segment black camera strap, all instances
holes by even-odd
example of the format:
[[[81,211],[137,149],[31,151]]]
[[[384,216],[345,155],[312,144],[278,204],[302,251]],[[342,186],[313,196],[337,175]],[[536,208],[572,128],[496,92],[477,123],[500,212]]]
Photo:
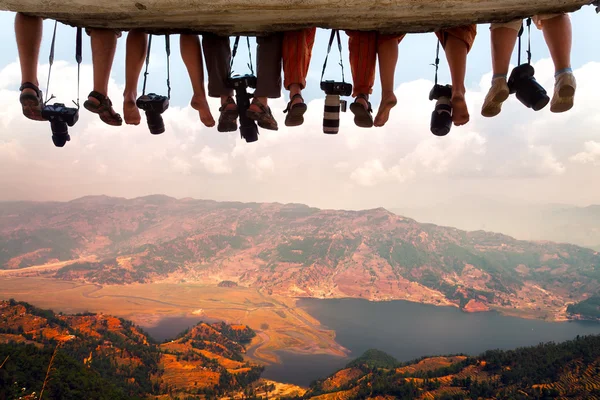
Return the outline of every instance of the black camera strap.
[[[82,59],[82,28],[78,27],[76,33],[76,47],[75,56],[77,64],[77,100],[72,102],[77,106],[78,110],[80,107],[80,74]],[[46,92],[46,99],[44,102],[44,106],[50,101],[56,97],[53,95],[49,95],[49,91],[52,68],[54,60],[57,28],[58,21],[55,22],[49,57],[49,69],[47,81]]]
[[[436,56],[435,61],[433,65],[435,68],[435,75],[434,82],[436,86],[438,83],[438,73],[440,61],[439,57],[440,49],[440,42],[439,40],[437,41]]]
[[[531,50],[531,27],[532,19],[528,18],[526,22],[528,30],[528,42],[527,59],[528,59],[527,63],[530,64],[531,62],[532,55]],[[521,65],[522,41],[522,36],[524,32],[524,27],[522,23],[518,36],[518,65]]]
[[[237,53],[238,48],[240,39],[240,36],[236,36],[233,48],[232,53],[230,64],[230,76],[232,73],[234,60]],[[255,75],[253,67],[252,57],[249,38],[250,37],[246,36],[247,45],[249,60],[248,67],[252,75]]]
[[[165,35],[165,47],[167,58],[167,80],[166,80],[169,100],[171,96],[170,71],[170,35]],[[151,33],[149,36],[147,50],[144,75],[143,90],[142,95],[145,95],[146,93],[147,78],[149,74],[148,69],[149,69],[150,57],[152,42],[153,35]]]
[[[339,30],[336,29],[332,30],[328,46],[327,52],[322,71],[321,80],[322,82],[325,73],[329,55],[331,50],[334,39],[337,37],[337,40],[340,58],[340,62],[339,64],[341,68],[342,78],[342,82],[346,83],[345,82],[344,69],[342,55],[342,47],[340,35]]]

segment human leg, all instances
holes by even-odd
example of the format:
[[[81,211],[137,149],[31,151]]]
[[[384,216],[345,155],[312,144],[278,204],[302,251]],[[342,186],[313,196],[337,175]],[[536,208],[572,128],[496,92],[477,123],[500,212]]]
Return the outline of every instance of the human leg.
[[[452,101],[453,113],[452,118],[455,125],[460,126],[468,123],[470,118],[467,105],[465,99],[465,84],[467,55],[474,41],[476,34],[476,25],[470,25],[462,27],[454,28],[438,32],[438,35],[444,48],[449,65],[452,83]]]
[[[20,100],[23,110],[23,114],[28,118],[34,120],[42,121],[41,110],[43,100],[40,93],[37,71],[43,27],[42,19],[38,17],[27,16],[21,13],[17,13],[15,19],[15,33],[19,56],[21,72],[21,90]]]
[[[290,101],[286,110],[287,114],[285,122],[286,126],[296,126],[301,125],[304,121],[303,115],[306,111],[307,107],[302,98],[302,91],[306,85],[306,79],[310,63],[316,32],[316,28],[308,28],[297,31],[284,32],[282,51],[284,76],[284,87],[290,91]]]
[[[89,31],[91,40],[93,71],[93,80],[94,88],[88,97],[88,100],[84,103],[84,107],[88,110],[99,115],[101,120],[109,125],[118,126],[122,125],[122,120],[120,115],[113,110],[112,104],[108,96],[108,85],[116,48],[117,39],[120,35],[113,30],[107,29],[93,29]]]
[[[398,58],[398,46],[404,36],[379,35],[377,43],[377,51],[379,64],[380,78],[382,89],[382,97],[378,112],[374,122],[374,126],[381,127],[385,125],[389,118],[389,114],[392,108],[398,103],[394,91],[394,78],[396,66]]]
[[[147,35],[143,31],[134,29],[128,33],[126,45],[126,59],[125,82],[123,110],[125,123],[132,125],[139,125],[141,121],[140,113],[136,104],[138,83],[147,50]]]
[[[369,128],[373,126],[373,122],[371,105],[368,99],[374,85],[377,50],[377,39],[378,33],[374,31],[345,31],[349,38],[349,50],[351,71],[353,79],[353,92],[352,96],[356,98],[355,102],[350,105],[350,110],[355,116],[354,121],[356,125],[360,127]]]
[[[200,119],[205,126],[210,127],[214,126],[215,122],[207,102],[204,84],[204,77],[202,51],[198,35],[190,35],[182,34],[180,37],[180,43],[181,55],[189,75],[193,90],[193,95],[190,106],[199,112]]]

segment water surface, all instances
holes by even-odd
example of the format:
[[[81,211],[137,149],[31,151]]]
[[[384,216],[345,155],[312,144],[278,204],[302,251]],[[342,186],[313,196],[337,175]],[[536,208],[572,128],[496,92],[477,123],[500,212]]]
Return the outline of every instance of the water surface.
[[[357,299],[301,299],[298,304],[329,329],[336,330],[336,341],[351,351],[349,359],[320,355],[302,355],[285,352],[279,353],[283,364],[267,366],[264,377],[306,386],[314,379],[323,378],[345,365],[352,358],[356,358],[371,347],[382,350],[402,361],[409,361],[426,355],[444,355],[461,353],[475,355],[490,349],[510,349],[552,341],[558,342],[572,339],[579,335],[600,334],[600,323],[579,321],[557,323],[503,316],[495,312],[470,314],[451,307],[439,307],[402,301],[374,302]]]

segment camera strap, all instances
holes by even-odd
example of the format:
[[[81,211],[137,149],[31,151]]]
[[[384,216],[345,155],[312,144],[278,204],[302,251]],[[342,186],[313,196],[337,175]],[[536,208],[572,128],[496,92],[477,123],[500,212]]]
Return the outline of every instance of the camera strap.
[[[172,98],[171,97],[170,70],[170,35],[165,35],[165,47],[167,58],[167,81],[166,79],[168,94],[168,99]],[[146,93],[147,78],[149,74],[148,69],[149,69],[150,57],[152,42],[153,35],[151,33],[149,36],[147,50],[145,66],[144,78],[142,95],[145,95]]]
[[[232,53],[230,64],[230,75],[232,75],[232,72],[234,60],[237,53],[238,47],[239,46],[240,36],[236,36],[233,48]],[[249,38],[250,37],[246,36],[249,60],[248,67],[252,75],[255,75],[253,67],[252,57]]]
[[[435,68],[435,75],[434,82],[436,86],[438,83],[438,73],[440,61],[439,57],[440,49],[440,42],[439,40],[437,41],[436,56],[435,61],[433,65]]]
[[[338,29],[332,30],[328,46],[327,52],[322,71],[321,80],[322,82],[325,73],[329,55],[331,50],[334,39],[337,37],[337,40],[340,58],[340,62],[339,64],[341,68],[342,78],[342,82],[346,83],[345,82],[344,69],[342,55],[342,47],[340,35]]]
[[[527,63],[530,64],[531,62],[532,55],[531,50],[531,27],[532,19],[528,18],[526,22],[528,30],[528,42],[527,59],[528,57]],[[518,65],[521,65],[522,41],[522,36],[524,32],[524,27],[522,23],[518,36]]]
[[[80,107],[80,74],[82,59],[82,28],[78,27],[76,31],[76,47],[75,56],[77,64],[77,100],[72,102],[77,106],[78,110]],[[44,106],[50,101],[56,97],[53,95],[49,95],[49,88],[53,63],[54,62],[55,50],[57,27],[58,22],[56,20],[55,23],[49,57],[49,69],[46,88],[46,99],[44,102]]]

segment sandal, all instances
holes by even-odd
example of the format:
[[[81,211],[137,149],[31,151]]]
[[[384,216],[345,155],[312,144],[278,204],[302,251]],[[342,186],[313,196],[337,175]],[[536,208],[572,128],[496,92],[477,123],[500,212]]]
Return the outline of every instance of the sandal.
[[[303,116],[307,110],[307,105],[305,104],[301,94],[298,93],[292,96],[286,108],[283,112],[288,113],[285,120],[285,125],[289,127],[298,126],[302,125],[304,122],[304,118]],[[294,104],[293,105],[293,101],[297,98],[302,99],[302,102]]]
[[[45,120],[42,116],[43,97],[42,93],[38,87],[30,82],[24,82],[19,89],[21,93],[19,98],[22,108],[23,115],[29,119],[36,121],[43,121]],[[34,90],[37,94],[25,93],[22,92],[26,89]]]
[[[96,103],[89,100],[86,100],[83,105],[85,109],[91,112],[99,115],[101,120],[105,123],[112,126],[121,126],[123,121],[120,115],[113,110],[111,100],[107,96],[95,91],[93,91],[87,96],[98,100],[99,104]]]
[[[350,111],[355,115],[354,120],[355,124],[359,127],[365,128],[369,128],[373,127],[374,122],[373,121],[371,104],[368,100],[368,96],[360,93],[357,97],[357,101],[360,97],[361,98],[367,101],[368,107],[369,108],[365,108],[364,105],[355,100],[350,106]]]
[[[252,103],[253,104],[259,107],[261,111],[257,112],[250,109],[246,110],[246,116],[251,119],[257,122],[259,127],[269,130],[278,130],[278,126],[277,122],[274,118],[269,107],[264,105],[255,99]]]
[[[218,132],[232,132],[238,129],[237,123],[237,119],[239,114],[237,108],[235,110],[226,108],[231,104],[236,104],[232,97],[228,97],[226,101],[219,109],[220,115],[217,128]]]

